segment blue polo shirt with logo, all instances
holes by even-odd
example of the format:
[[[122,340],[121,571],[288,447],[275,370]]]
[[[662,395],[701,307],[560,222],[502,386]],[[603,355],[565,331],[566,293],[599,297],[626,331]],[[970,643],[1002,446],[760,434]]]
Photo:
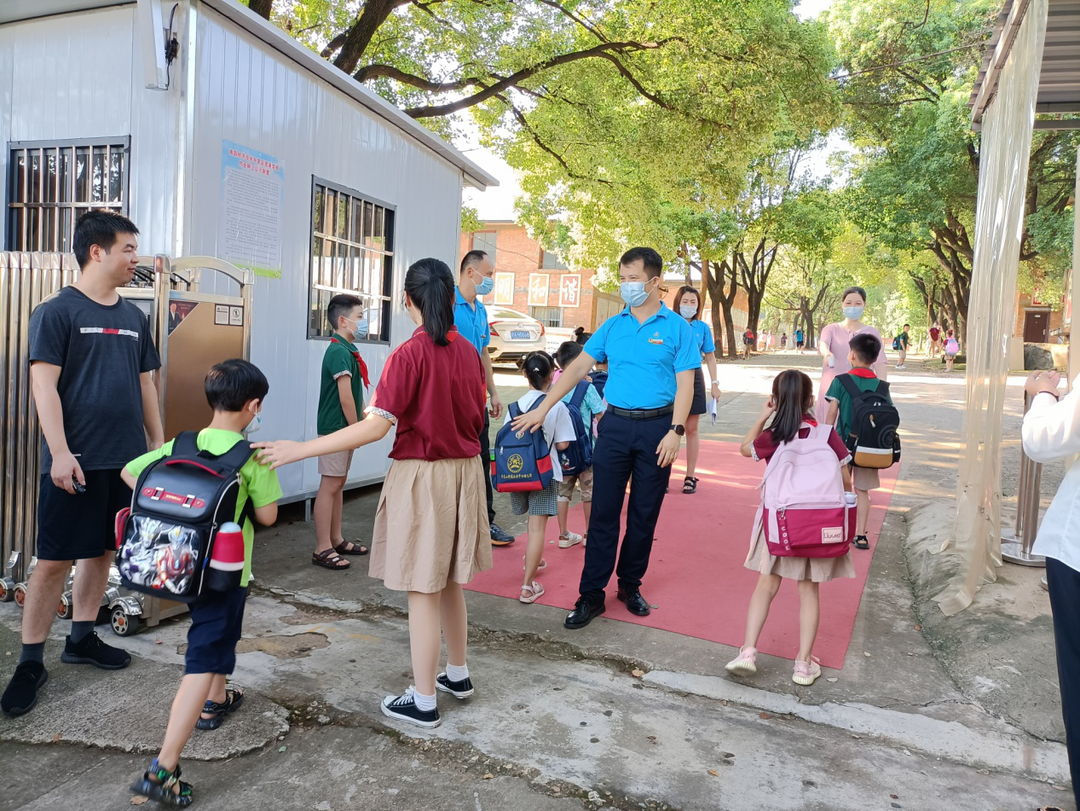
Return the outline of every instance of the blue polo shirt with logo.
[[[686,319],[672,312],[665,304],[661,303],[659,311],[641,324],[626,307],[621,313],[607,319],[585,344],[584,351],[597,362],[609,364],[609,377],[603,394],[609,404],[626,409],[651,409],[672,405],[677,391],[676,373],[700,368],[701,351],[698,339]]]
[[[475,347],[483,358],[485,349],[490,343],[490,329],[488,323],[486,309],[479,297],[474,300],[475,306],[471,305],[462,295],[459,290],[455,287],[456,300],[454,313],[455,325],[460,335]]]
[[[702,319],[695,319],[692,321],[688,322],[698,343],[699,348],[702,354],[713,353],[716,349],[712,332],[709,326]]]

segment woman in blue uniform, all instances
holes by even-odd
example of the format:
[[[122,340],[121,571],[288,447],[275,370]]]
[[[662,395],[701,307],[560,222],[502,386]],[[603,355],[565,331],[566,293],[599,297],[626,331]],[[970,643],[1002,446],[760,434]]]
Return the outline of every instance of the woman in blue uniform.
[[[697,289],[691,286],[682,286],[677,292],[673,302],[673,309],[689,322],[699,350],[709,367],[711,382],[711,397],[715,399],[720,396],[713,334],[708,324],[701,320],[702,299]],[[707,412],[706,392],[703,372],[700,366],[695,371],[692,405],[686,425],[687,466],[682,493],[691,495],[697,491],[698,479],[695,475],[700,446],[699,417]]]

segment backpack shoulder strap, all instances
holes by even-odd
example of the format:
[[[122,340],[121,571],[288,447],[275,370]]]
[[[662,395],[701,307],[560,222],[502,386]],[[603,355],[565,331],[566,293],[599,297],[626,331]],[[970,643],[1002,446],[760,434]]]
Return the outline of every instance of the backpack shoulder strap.
[[[172,455],[191,457],[196,457],[199,453],[199,449],[197,445],[197,432],[185,431],[177,435],[173,442]]]
[[[890,384],[886,381],[879,379],[879,383],[876,392],[888,398],[890,397]]]
[[[854,382],[850,375],[845,373],[836,377],[836,379],[840,381],[843,387],[852,398],[859,398],[863,393]]]
[[[248,441],[241,439],[235,443],[231,449],[217,457],[217,461],[222,464],[238,471],[244,466],[254,453],[254,450]]]
[[[517,419],[521,415],[521,411],[516,401],[509,404],[508,409],[511,419],[512,420]]]
[[[588,381],[582,380],[577,385],[569,402],[569,405],[579,408],[579,411],[587,392],[588,386],[591,385]]]

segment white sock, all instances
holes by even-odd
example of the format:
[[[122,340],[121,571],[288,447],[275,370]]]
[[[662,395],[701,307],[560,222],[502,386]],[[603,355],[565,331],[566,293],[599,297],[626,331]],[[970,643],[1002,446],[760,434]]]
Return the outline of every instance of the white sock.
[[[437,706],[435,693],[429,696],[421,694],[414,689],[413,695],[417,708],[423,711],[431,711],[435,710]]]
[[[455,666],[448,663],[446,667],[446,675],[449,680],[455,682],[459,682],[469,678],[469,672],[467,664],[460,666]]]

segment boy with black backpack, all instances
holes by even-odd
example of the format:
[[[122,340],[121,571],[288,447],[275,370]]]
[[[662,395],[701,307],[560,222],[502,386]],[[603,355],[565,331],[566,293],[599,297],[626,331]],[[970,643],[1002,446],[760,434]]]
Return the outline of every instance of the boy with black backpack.
[[[856,535],[853,542],[857,549],[869,549],[867,527],[870,504],[869,491],[880,487],[879,470],[889,467],[899,460],[900,446],[896,432],[899,422],[899,416],[891,400],[888,383],[878,379],[872,368],[882,349],[880,340],[873,333],[858,333],[849,342],[849,361],[852,371],[835,377],[825,395],[828,402],[827,423],[835,426],[852,455],[852,477],[858,500]]]
[[[566,549],[587,541],[587,529],[591,514],[593,476],[592,461],[594,419],[598,419],[604,411],[604,403],[590,376],[580,382],[561,401],[567,405],[577,436],[568,449],[560,453],[560,460],[565,460],[563,467],[563,479],[559,486],[558,504],[559,548]],[[575,484],[579,486],[586,530],[584,535],[568,531],[568,512]],[[583,345],[569,341],[560,345],[556,352],[555,359],[560,369],[564,370],[583,352]]]
[[[213,527],[223,530],[229,521],[242,525],[243,563],[238,583],[222,591],[207,588],[203,578],[179,597],[193,597],[184,676],[173,703],[163,746],[148,770],[131,787],[132,792],[166,804],[184,807],[192,804],[192,786],[180,780],[179,756],[194,728],[217,729],[226,715],[239,707],[244,693],[238,688],[226,689],[226,677],[233,672],[236,660],[235,647],[240,638],[250,571],[254,531],[250,515],[260,524],[273,525],[282,493],[276,472],[257,461],[242,432],[257,430],[269,384],[261,371],[246,360],[230,359],[211,368],[205,379],[205,394],[214,413],[210,425],[197,434],[195,455],[189,456],[184,447],[191,434],[186,434],[128,463],[120,475],[136,492],[127,526],[137,525],[141,511],[167,513],[169,507],[149,508],[139,498],[154,489],[157,501],[169,503],[168,477],[187,467],[229,468],[224,478],[238,481],[235,489],[219,502],[232,514],[213,517]],[[203,574],[215,564],[214,541],[208,538],[209,544],[199,552],[211,559],[202,563]],[[124,552],[132,537],[129,528],[122,537],[121,574],[125,573]],[[166,473],[154,476],[164,466],[153,463],[168,456]],[[240,562],[233,559],[225,566],[235,566]],[[137,570],[129,566],[128,574],[135,575]]]

